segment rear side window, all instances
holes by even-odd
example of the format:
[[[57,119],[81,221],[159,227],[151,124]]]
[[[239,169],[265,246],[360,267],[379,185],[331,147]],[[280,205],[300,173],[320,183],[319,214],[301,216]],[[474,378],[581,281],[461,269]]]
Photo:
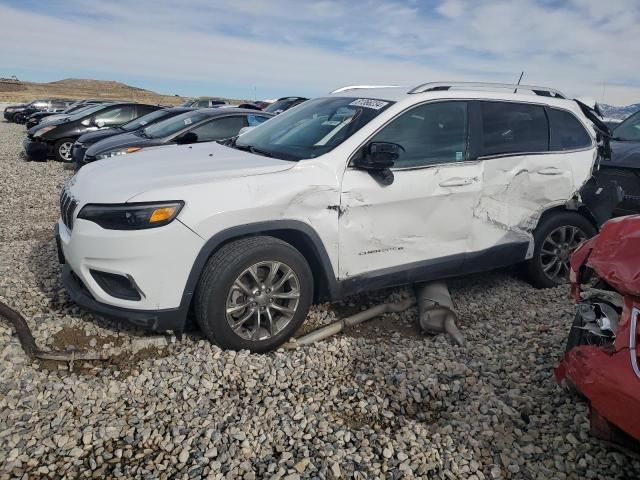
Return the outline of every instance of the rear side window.
[[[574,115],[566,111],[550,108],[547,110],[550,126],[550,151],[558,151],[571,150],[589,147],[592,141],[590,136],[582,124],[576,119]]]
[[[259,125],[271,117],[269,117],[257,115],[247,115],[248,126],[252,126],[251,127]]]
[[[486,156],[506,154],[519,154],[537,152],[544,152],[549,150],[549,125],[543,106],[503,102],[480,102],[482,125],[482,156]]]
[[[245,116],[232,116],[215,119],[197,127],[191,131],[197,135],[197,141],[202,142],[227,139],[236,136],[241,128],[247,126],[247,121]]]

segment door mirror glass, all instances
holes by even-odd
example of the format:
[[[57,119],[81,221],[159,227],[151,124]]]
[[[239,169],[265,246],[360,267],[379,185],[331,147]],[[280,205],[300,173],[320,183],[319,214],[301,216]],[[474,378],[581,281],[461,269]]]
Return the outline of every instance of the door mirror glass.
[[[175,143],[180,144],[187,144],[196,143],[198,140],[198,136],[196,133],[192,132],[186,132],[175,139]]]
[[[105,121],[103,120],[97,120],[95,123],[95,125],[99,128],[103,128],[105,125]]]
[[[86,126],[84,127],[89,127],[91,125],[91,121],[90,119],[86,119],[82,121],[81,120],[81,125]]]

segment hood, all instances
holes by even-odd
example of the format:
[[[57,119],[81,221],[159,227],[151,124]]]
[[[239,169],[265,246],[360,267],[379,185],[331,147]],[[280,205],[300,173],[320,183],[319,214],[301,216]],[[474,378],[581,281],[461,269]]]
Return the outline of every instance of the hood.
[[[612,153],[610,161],[603,161],[602,166],[617,166],[633,168],[640,168],[640,142],[628,141],[611,141],[611,147]]]
[[[69,183],[70,193],[82,203],[120,203],[128,201],[139,194],[156,190],[188,187],[192,185],[205,184],[231,179],[278,172],[293,168],[297,163],[253,154],[220,145],[214,141],[191,145],[167,145],[131,154],[93,162],[81,168]]]
[[[109,128],[86,133],[80,136],[77,141],[86,145],[91,145],[96,143],[104,139],[118,135],[126,133],[125,131],[118,128]]]
[[[86,156],[95,156],[102,153],[127,147],[136,146],[144,147],[155,146],[162,144],[162,139],[151,139],[139,136],[133,133],[122,133],[120,130],[120,134],[112,135],[102,140],[98,141],[89,147],[86,152]]]

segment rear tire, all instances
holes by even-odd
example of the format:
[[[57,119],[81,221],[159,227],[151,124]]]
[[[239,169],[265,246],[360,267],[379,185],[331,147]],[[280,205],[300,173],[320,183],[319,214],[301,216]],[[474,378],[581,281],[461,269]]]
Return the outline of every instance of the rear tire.
[[[237,350],[244,349],[259,353],[274,350],[291,337],[298,329],[306,317],[313,298],[313,277],[309,265],[299,251],[287,243],[273,237],[262,236],[241,239],[225,245],[208,260],[195,292],[194,309],[196,320],[205,335],[209,340],[223,348]]]
[[[72,154],[72,149],[74,141],[73,139],[65,138],[57,141],[54,145],[54,151],[55,159],[60,162],[68,163],[73,161]]]
[[[564,211],[552,214],[542,219],[534,232],[534,250],[533,257],[524,264],[531,284],[538,288],[551,288],[568,282],[570,256],[582,241],[592,237],[597,233],[596,228],[583,216],[575,212]]]

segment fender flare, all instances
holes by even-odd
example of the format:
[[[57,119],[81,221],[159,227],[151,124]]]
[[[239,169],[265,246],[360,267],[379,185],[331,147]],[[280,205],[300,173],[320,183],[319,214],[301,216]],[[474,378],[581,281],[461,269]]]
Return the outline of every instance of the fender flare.
[[[310,225],[298,220],[273,220],[242,225],[228,228],[217,233],[207,240],[196,257],[193,264],[183,291],[180,307],[186,318],[196,288],[207,261],[220,248],[233,240],[249,236],[264,235],[273,236],[282,240],[301,250],[296,242],[290,241],[293,237],[304,239],[306,251],[301,251],[312,268],[319,268],[321,272],[316,272],[323,276],[326,290],[325,295],[332,299],[338,297],[339,287],[329,256],[319,235]],[[314,259],[308,259],[309,255],[313,255]]]

